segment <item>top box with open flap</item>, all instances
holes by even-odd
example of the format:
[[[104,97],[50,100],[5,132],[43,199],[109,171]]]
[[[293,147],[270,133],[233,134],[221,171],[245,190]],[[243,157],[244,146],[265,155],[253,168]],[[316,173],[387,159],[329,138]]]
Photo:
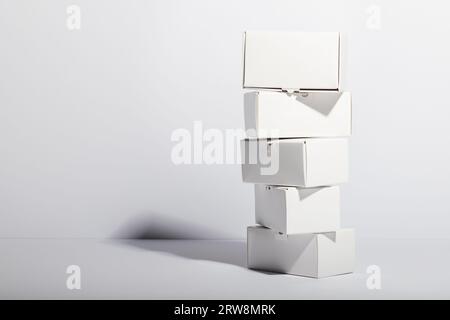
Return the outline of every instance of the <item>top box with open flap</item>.
[[[243,87],[253,89],[281,90],[290,92],[323,90],[328,91],[339,91],[341,71],[341,35],[337,32],[275,32],[247,31],[244,35],[244,64]]]

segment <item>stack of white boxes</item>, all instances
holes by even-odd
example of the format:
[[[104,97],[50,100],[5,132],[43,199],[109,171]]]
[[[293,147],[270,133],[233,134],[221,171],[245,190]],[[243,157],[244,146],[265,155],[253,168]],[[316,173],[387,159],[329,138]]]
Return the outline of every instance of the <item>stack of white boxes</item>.
[[[340,90],[341,85],[342,61],[341,55],[342,39],[341,33],[267,32],[246,32],[244,39],[244,67],[243,88],[255,90],[244,94],[244,115],[248,138],[242,141],[241,151],[244,156],[242,167],[243,181],[255,184],[255,209],[257,226],[249,227],[247,231],[248,268],[319,278],[353,272],[355,260],[355,242],[353,229],[340,229],[340,191],[338,185],[348,181],[348,138],[351,134],[351,94]]]

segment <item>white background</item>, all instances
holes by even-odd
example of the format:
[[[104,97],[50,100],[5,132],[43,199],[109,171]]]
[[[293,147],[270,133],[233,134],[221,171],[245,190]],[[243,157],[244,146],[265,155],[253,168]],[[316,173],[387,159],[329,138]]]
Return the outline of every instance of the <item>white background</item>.
[[[173,165],[169,154],[174,144],[170,139],[172,131],[178,128],[192,129],[193,121],[202,120],[206,128],[242,128],[244,124],[241,81],[242,31],[249,30],[343,31],[347,36],[347,89],[353,92],[353,135],[351,139],[350,183],[342,187],[343,225],[355,227],[359,236],[388,237],[447,237],[450,229],[449,146],[450,139],[448,90],[450,70],[450,7],[443,1],[412,2],[408,1],[184,1],[159,0],[145,1],[114,1],[0,0],[0,179],[0,237],[244,238],[246,226],[254,223],[253,185],[242,184],[239,165]],[[69,31],[66,26],[66,7],[72,3],[81,7],[81,31]],[[381,29],[374,30],[367,27],[368,9],[373,3],[381,9]]]

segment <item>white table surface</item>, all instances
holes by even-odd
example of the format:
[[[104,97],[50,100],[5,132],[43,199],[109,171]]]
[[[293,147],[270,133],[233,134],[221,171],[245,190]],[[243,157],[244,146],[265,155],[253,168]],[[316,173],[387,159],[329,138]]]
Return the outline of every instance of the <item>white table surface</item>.
[[[357,268],[354,274],[332,277],[319,280],[288,275],[273,274],[249,270],[245,267],[246,257],[245,240],[119,240],[72,239],[0,239],[0,299],[107,299],[111,298],[124,299],[326,299],[340,298],[344,299],[419,298],[450,298],[450,239],[357,239]],[[81,269],[81,290],[68,290],[66,286],[66,268],[70,265],[79,265]],[[381,290],[368,290],[366,268],[374,264],[381,268]]]

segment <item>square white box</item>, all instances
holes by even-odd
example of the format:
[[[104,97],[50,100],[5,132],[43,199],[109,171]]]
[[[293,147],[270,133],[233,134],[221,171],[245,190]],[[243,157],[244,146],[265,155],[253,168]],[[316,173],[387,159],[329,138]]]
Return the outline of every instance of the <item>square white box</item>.
[[[347,182],[348,178],[348,141],[344,138],[310,138],[308,139],[278,139],[274,140],[254,139],[246,139],[241,141],[242,173],[243,182],[273,185],[305,187],[311,187],[330,186]]]
[[[340,33],[336,32],[283,32],[247,31],[244,35],[244,61],[243,88],[252,88],[271,89],[292,91],[331,90],[338,91],[340,87],[341,41]]]
[[[281,235],[270,229],[259,226],[256,226],[247,228],[247,250],[248,268],[317,278],[349,273],[354,272],[355,258],[355,237],[353,229],[341,229],[334,232],[322,233],[310,233],[290,235]]]
[[[350,92],[309,92],[306,97],[305,94],[290,94],[282,92],[258,91],[260,92],[249,92],[244,94],[244,109],[245,125],[248,137],[253,138],[290,138],[295,137],[299,138],[316,137],[343,137],[351,135],[352,110],[351,103],[351,96]]]
[[[275,231],[286,234],[305,233],[327,232],[336,230],[340,228],[340,194],[338,186],[314,188],[302,188],[274,186],[255,184],[255,209],[256,223],[269,228]]]

